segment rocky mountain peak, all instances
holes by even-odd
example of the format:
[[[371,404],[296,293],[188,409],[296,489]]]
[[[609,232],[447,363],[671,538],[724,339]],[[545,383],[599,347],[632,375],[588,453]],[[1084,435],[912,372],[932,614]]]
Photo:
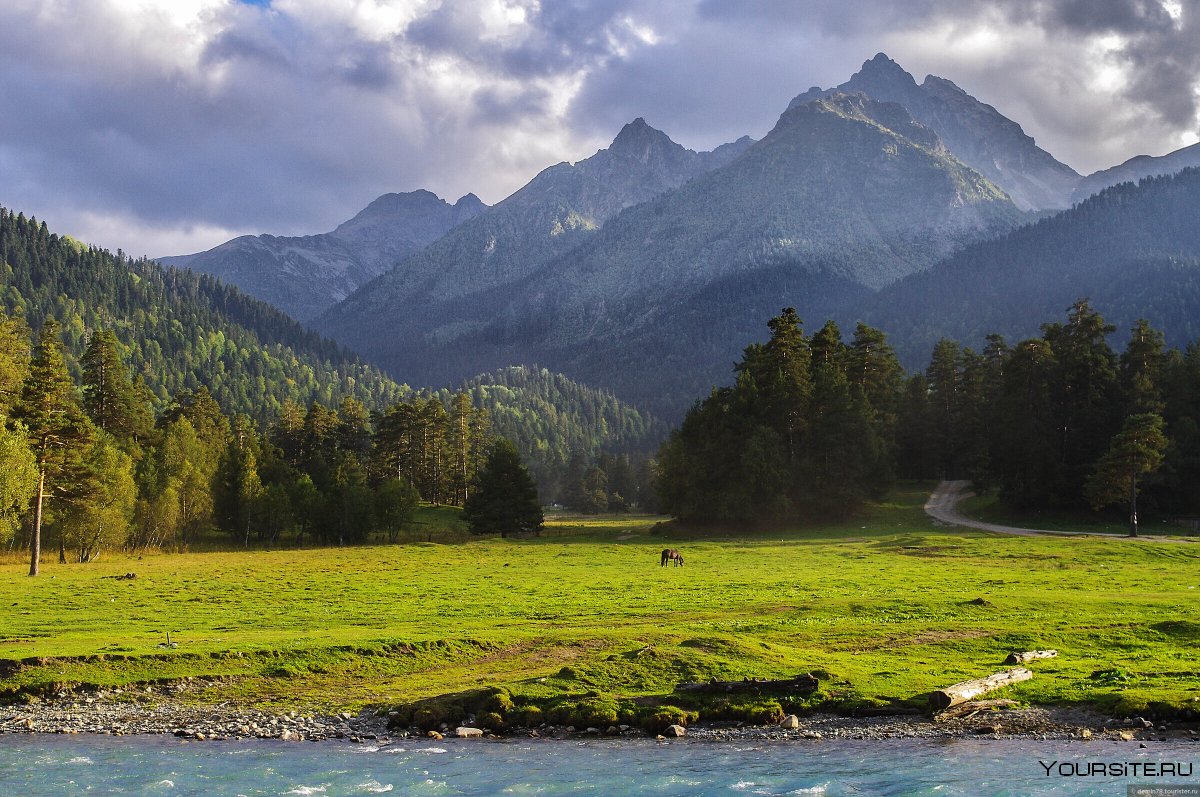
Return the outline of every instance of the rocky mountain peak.
[[[675,142],[665,133],[650,126],[641,116],[624,126],[607,149],[610,153],[634,159],[645,163],[656,157],[661,157],[668,153],[676,154],[685,152],[685,148]]]
[[[858,73],[852,76],[851,80],[858,78],[862,80],[884,80],[895,81],[905,85],[915,86],[916,82],[912,75],[884,53],[880,52],[871,59],[864,62]]]
[[[976,99],[951,81],[930,74],[919,86],[913,76],[885,54],[879,52],[846,82],[832,89],[812,88],[792,99],[789,111],[799,105],[815,103],[837,92],[865,94],[875,100],[902,105],[915,120],[931,130],[957,158],[973,168],[1008,193],[1021,209],[1051,209],[1069,207],[1071,192],[1080,179],[1078,174],[1043,150],[1017,124],[992,107]]]

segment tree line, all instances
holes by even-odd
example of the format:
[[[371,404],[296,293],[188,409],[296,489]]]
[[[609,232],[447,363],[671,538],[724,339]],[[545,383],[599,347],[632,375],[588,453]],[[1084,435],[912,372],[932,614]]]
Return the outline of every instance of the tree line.
[[[682,518],[774,523],[805,518],[846,516],[870,497],[880,495],[895,478],[964,478],[998,490],[1003,500],[1020,509],[1057,508],[1083,510],[1133,504],[1144,493],[1143,508],[1179,514],[1200,511],[1200,344],[1167,350],[1162,334],[1144,321],[1136,322],[1120,355],[1107,342],[1115,330],[1082,298],[1069,309],[1066,321],[1042,324],[1042,335],[1011,346],[994,334],[980,353],[945,339],[937,343],[925,371],[907,376],[883,333],[860,322],[848,343],[831,321],[810,337],[791,308],[769,322],[770,341],[749,346],[736,369],[736,381],[697,403],[659,451],[658,487],[663,509]]]
[[[179,391],[156,417],[149,389],[124,357],[121,345],[111,330],[95,330],[74,369],[57,321],[47,319],[33,344],[23,318],[0,315],[0,543],[29,545],[32,575],[37,573],[43,539],[55,542],[60,560],[88,561],[107,548],[186,548],[215,529],[242,545],[359,543],[376,533],[396,542],[420,502],[461,506],[468,504],[496,444],[487,410],[475,407],[467,393],[454,394],[447,404],[433,395],[395,402],[382,412],[372,413],[357,399],[347,395],[334,409],[316,401],[305,407],[287,399],[274,420],[263,424],[243,413],[226,414],[206,387]],[[503,454],[516,457],[510,444]],[[81,373],[78,386],[71,371]]]

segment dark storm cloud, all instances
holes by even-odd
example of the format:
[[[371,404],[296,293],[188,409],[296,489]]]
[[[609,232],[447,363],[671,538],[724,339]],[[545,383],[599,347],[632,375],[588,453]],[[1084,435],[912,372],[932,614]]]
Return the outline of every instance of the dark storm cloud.
[[[1020,123],[1057,157],[1087,172],[1143,152],[1159,154],[1182,145],[1181,135],[1196,128],[1200,41],[1195,0],[1185,0],[1178,15],[1154,0],[770,0],[663,2],[640,0],[441,0],[401,4],[383,0],[276,0],[270,4],[218,0],[61,0],[50,15],[39,0],[9,0],[0,6],[0,185],[0,203],[49,216],[105,243],[158,254],[211,245],[237,232],[309,233],[331,228],[383,192],[429,188],[450,199],[471,190],[495,203],[552,162],[585,158],[638,115],[686,145],[703,148],[768,130],[791,97],[809,87],[838,85],[880,49],[921,78],[927,71],[947,77]]]
[[[702,0],[696,8],[699,19],[716,20],[751,30],[807,26],[823,35],[853,41],[876,35],[919,30],[942,21],[965,25],[992,17],[1012,27],[1031,26],[1042,31],[1053,44],[1061,47],[1069,57],[1078,55],[1078,48],[1087,37],[1114,35],[1122,39],[1112,56],[1130,68],[1130,80],[1122,95],[1125,100],[1159,114],[1166,124],[1195,130],[1197,110],[1197,78],[1200,73],[1200,11],[1195,0],[1182,0],[1177,19],[1160,0],[883,0],[849,3],[820,0],[782,4],[761,0],[732,4],[718,0]],[[1052,61],[1054,53],[1044,55]]]
[[[445,3],[407,28],[405,38],[415,46],[432,53],[451,54],[487,64],[506,76],[517,78],[554,75],[602,60],[611,54],[613,25],[631,4],[618,0],[573,1],[544,3],[528,9],[522,35],[515,39],[488,39],[488,22],[482,18],[474,5],[467,3]]]

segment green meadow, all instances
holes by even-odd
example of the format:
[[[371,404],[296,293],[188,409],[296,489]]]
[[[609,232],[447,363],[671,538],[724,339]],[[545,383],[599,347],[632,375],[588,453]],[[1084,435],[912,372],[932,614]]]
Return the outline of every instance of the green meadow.
[[[423,528],[408,543],[341,548],[228,551],[107,557],[87,565],[46,563],[42,576],[30,579],[16,557],[0,562],[0,698],[26,701],[70,687],[121,689],[124,695],[176,679],[200,678],[187,700],[322,710],[382,706],[429,706],[486,693],[502,709],[540,711],[568,699],[603,706],[688,705],[677,684],[712,679],[781,678],[811,671],[822,680],[817,694],[784,699],[785,708],[823,707],[846,711],[891,704],[924,705],[923,695],[949,683],[998,672],[1009,651],[1056,648],[1060,657],[1033,663],[1034,679],[1005,690],[1005,695],[1029,703],[1086,704],[1116,713],[1200,711],[1200,545],[1192,541],[1013,537],[935,527],[921,510],[929,484],[906,485],[847,524],[769,532],[682,532],[647,518],[553,517],[539,539],[472,539],[461,532],[451,509],[422,510]],[[685,567],[659,567],[664,546],[682,550]],[[749,708],[722,704],[708,714],[757,717]]]

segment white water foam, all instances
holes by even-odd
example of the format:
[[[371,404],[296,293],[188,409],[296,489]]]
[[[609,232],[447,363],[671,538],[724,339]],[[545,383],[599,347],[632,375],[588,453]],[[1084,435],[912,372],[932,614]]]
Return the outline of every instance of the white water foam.
[[[312,787],[306,786],[299,786],[289,791],[285,794],[306,795],[312,795],[325,793],[327,787],[323,786],[316,786]]]
[[[175,788],[175,783],[168,779],[164,779],[155,784],[157,786],[163,786],[169,788]]]
[[[78,756],[70,759],[65,762],[67,764],[88,765],[95,764],[92,759],[85,756]]]
[[[393,790],[392,784],[382,784],[378,781],[372,780],[358,785],[355,787],[368,793],[385,793]]]

